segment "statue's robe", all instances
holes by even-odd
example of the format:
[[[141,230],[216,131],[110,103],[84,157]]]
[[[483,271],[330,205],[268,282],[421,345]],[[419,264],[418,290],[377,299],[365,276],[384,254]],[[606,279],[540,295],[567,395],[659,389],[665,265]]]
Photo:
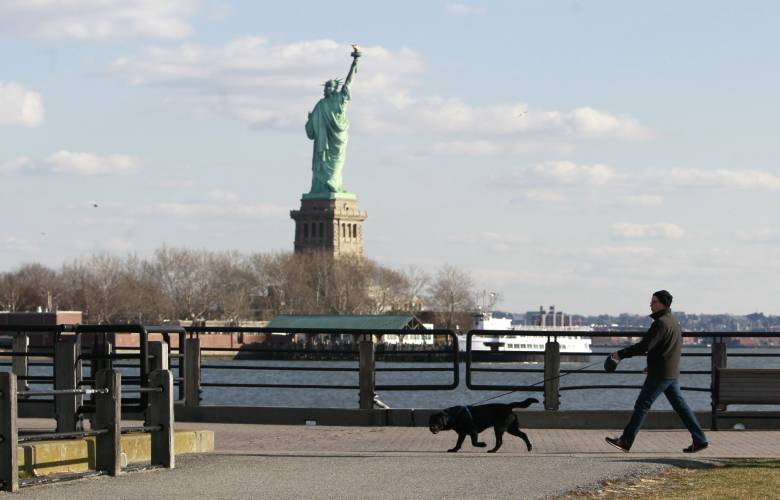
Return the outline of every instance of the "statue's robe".
[[[342,171],[345,159],[349,125],[347,117],[347,104],[350,99],[349,86],[345,84],[341,90],[321,99],[315,106],[308,119],[305,127],[308,138],[314,141],[312,164],[312,183],[310,193],[335,193],[344,192],[342,184]]]

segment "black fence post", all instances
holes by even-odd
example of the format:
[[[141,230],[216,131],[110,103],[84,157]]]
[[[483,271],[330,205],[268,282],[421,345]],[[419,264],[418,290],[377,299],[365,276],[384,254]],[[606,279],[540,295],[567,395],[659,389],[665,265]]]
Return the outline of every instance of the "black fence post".
[[[185,365],[184,379],[185,391],[185,406],[194,407],[200,405],[201,358],[199,338],[186,339],[185,358],[186,358]]]
[[[174,422],[173,401],[173,378],[170,370],[154,370],[149,377],[149,388],[159,388],[163,391],[150,393],[150,426],[159,426],[160,430],[151,432],[151,464],[171,468],[175,466],[173,431]]]
[[[374,405],[375,389],[375,359],[373,335],[367,334],[360,339],[359,346],[359,405],[360,409],[373,409]]]
[[[14,356],[12,359],[12,372],[18,377],[27,377],[29,374],[29,361],[27,356]],[[17,332],[13,339],[12,350],[16,352],[27,353],[29,349],[29,338],[27,334],[22,332]],[[28,390],[29,386],[26,379],[21,382],[22,390]]]
[[[713,404],[717,402],[717,397],[716,373],[718,368],[727,368],[727,348],[722,339],[713,339],[711,350],[711,393]],[[720,404],[716,404],[718,411],[726,411],[726,405]]]
[[[96,404],[96,411],[94,421],[94,429],[108,431],[97,435],[95,439],[96,445],[95,455],[96,471],[106,471],[110,476],[121,475],[121,373],[115,370],[103,370],[95,374],[95,381],[96,389],[108,389],[108,393],[102,394],[95,394]]]
[[[560,344],[556,341],[548,341],[545,346],[544,363],[544,406],[546,410],[559,410],[560,369]]]
[[[63,336],[54,346],[54,364],[55,390],[72,390],[79,389],[79,383],[81,379],[81,362],[79,358],[79,339],[75,336]],[[55,413],[57,424],[57,432],[69,432],[76,431],[80,425],[77,413],[78,407],[83,399],[79,394],[56,394],[55,399]]]
[[[18,461],[17,448],[18,444],[17,423],[17,378],[15,374],[3,372],[0,377],[0,487],[3,491],[14,492],[18,490]]]

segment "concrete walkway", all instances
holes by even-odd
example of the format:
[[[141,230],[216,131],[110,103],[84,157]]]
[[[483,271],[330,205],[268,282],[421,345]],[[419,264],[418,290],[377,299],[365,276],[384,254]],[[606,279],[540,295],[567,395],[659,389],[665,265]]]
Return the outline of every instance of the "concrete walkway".
[[[530,454],[519,439],[507,435],[500,453],[490,454],[467,445],[457,454],[443,453],[455,442],[455,434],[447,432],[434,436],[424,428],[386,428],[274,426],[178,423],[178,428],[209,429],[215,431],[216,451],[211,454],[179,457],[176,470],[133,473],[117,478],[100,478],[22,489],[23,498],[101,498],[144,499],[154,496],[165,498],[527,498],[542,498],[559,495],[576,488],[594,486],[604,480],[653,474],[671,466],[700,466],[726,457],[780,457],[780,431],[725,431],[708,433],[712,448],[693,456],[681,453],[681,449],[689,444],[689,434],[684,431],[643,431],[630,454],[619,453],[604,443],[603,437],[617,432],[585,430],[529,430],[534,449]],[[480,437],[492,446],[493,434],[487,431]]]

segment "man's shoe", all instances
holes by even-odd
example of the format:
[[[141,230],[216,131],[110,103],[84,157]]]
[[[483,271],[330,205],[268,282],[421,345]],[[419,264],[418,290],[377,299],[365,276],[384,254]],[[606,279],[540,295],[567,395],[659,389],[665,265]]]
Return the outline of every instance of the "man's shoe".
[[[707,449],[709,445],[708,442],[704,442],[706,443],[699,443],[701,444],[693,443],[688,447],[683,449],[684,454],[685,453],[695,453],[702,450]]]
[[[605,440],[607,443],[619,449],[624,452],[629,452],[629,448],[622,439],[623,438],[614,438],[606,437]]]

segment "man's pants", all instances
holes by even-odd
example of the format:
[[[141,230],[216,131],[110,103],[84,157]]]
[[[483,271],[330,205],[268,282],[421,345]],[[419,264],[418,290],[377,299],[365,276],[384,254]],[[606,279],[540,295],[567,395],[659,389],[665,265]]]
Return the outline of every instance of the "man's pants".
[[[623,432],[622,438],[626,446],[630,448],[643,423],[645,418],[653,403],[660,394],[664,393],[673,408],[691,434],[695,444],[702,444],[708,441],[694,414],[686,402],[682,395],[677,379],[655,379],[648,376],[636,401],[631,419]]]

